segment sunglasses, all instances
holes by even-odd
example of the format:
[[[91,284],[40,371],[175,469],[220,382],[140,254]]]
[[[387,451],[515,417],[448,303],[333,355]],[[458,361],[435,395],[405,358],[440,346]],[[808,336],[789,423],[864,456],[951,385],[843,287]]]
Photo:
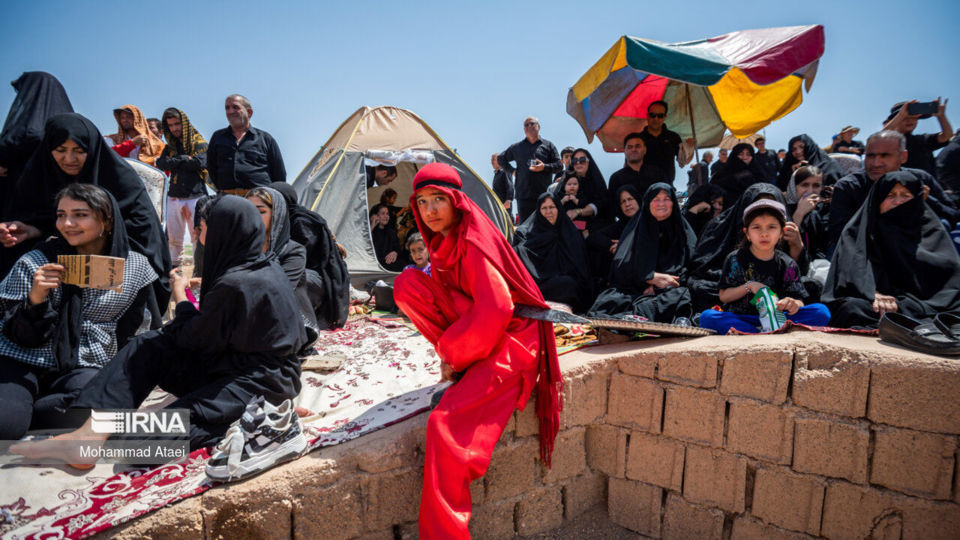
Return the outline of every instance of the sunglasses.
[[[581,157],[577,158],[571,158],[570,164],[584,163],[588,163],[589,162],[589,158],[585,157]]]
[[[665,118],[666,114],[667,113],[652,113],[648,112],[648,117],[653,118]]]
[[[525,127],[527,126],[540,125],[536,122],[527,122],[523,124]]]

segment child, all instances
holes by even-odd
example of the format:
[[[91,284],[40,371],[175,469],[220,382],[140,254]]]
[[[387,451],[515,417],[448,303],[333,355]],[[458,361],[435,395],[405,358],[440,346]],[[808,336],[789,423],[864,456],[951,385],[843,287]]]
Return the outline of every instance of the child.
[[[442,361],[442,378],[456,382],[447,389],[430,415],[426,431],[424,478],[419,518],[419,538],[469,538],[468,523],[471,511],[470,482],[486,473],[493,450],[514,410],[525,406],[535,383],[538,387],[536,409],[539,420],[541,459],[548,464],[558,427],[562,383],[551,323],[514,316],[515,303],[547,307],[536,285],[504,237],[481,209],[463,192],[460,176],[449,164],[433,163],[424,166],[414,178],[411,205],[420,231],[431,254],[432,277],[412,269],[404,270],[395,280],[395,301],[437,351]]]
[[[585,231],[587,224],[584,213],[589,204],[582,192],[580,184],[580,179],[572,173],[560,183],[559,189],[562,208],[580,232]]]
[[[788,320],[812,326],[826,326],[831,316],[826,306],[818,303],[805,306],[801,299],[807,295],[800,281],[800,273],[797,264],[785,253],[776,248],[782,238],[786,220],[786,211],[784,205],[776,201],[761,199],[747,206],[743,215],[745,246],[729,254],[725,260],[719,284],[719,299],[724,305],[724,311],[709,309],[701,314],[700,323],[702,327],[712,329],[723,335],[731,328],[747,333],[757,333],[760,322],[756,307],[749,302],[760,289],[768,287],[780,297],[775,309],[786,312]]]
[[[406,243],[406,247],[410,254],[410,258],[414,263],[409,265],[403,269],[408,269],[415,268],[423,272],[427,275],[431,275],[429,253],[420,233],[413,233],[408,236]]]

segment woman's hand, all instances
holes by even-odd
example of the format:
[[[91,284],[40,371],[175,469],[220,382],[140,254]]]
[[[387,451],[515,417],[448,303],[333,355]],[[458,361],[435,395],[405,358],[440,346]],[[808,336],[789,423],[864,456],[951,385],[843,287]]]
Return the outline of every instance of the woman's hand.
[[[789,247],[790,255],[796,261],[801,255],[804,245],[797,225],[793,222],[787,222],[783,230],[783,237]]]
[[[653,278],[647,281],[648,284],[659,289],[663,289],[680,286],[678,281],[679,277],[667,274],[657,273],[655,271]]]
[[[8,248],[22,243],[30,239],[41,237],[41,231],[35,227],[19,221],[12,221],[10,222],[0,223],[0,244]]]
[[[610,248],[610,252],[615,255],[618,245],[619,241],[618,239],[616,240],[612,240]]]
[[[801,223],[807,214],[809,214],[821,201],[820,195],[815,194],[811,194],[806,196],[797,203],[797,207],[793,215],[793,223]]]
[[[810,165],[809,164],[806,160],[802,160],[792,165],[792,171],[795,171],[802,166]]]
[[[899,311],[896,300],[893,296],[884,295],[880,293],[875,293],[875,298],[873,304],[873,309],[881,316],[885,313],[891,313]]]
[[[386,264],[390,264],[394,263],[397,259],[398,255],[396,251],[391,251],[386,255],[384,259]]]
[[[700,202],[690,208],[689,212],[693,214],[698,214],[704,211],[708,211],[712,208],[710,203],[703,201],[705,202]]]
[[[33,305],[37,305],[43,303],[47,298],[51,290],[60,286],[63,273],[65,270],[64,266],[54,263],[43,264],[34,274],[32,286],[28,296],[29,302]]]
[[[776,303],[776,307],[778,310],[787,312],[789,315],[793,315],[804,305],[802,301],[790,297],[786,297],[781,299]]]
[[[169,273],[170,281],[171,295],[175,304],[187,300],[185,290],[188,284],[186,279],[176,268]]]
[[[566,213],[568,217],[572,220],[574,220],[578,217],[578,213],[576,209],[571,209],[573,210],[567,210]]]

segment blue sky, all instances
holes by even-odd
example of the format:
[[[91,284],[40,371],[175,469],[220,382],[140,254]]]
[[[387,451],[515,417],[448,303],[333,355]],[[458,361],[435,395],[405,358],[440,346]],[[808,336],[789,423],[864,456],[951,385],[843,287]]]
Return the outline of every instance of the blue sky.
[[[110,2],[6,2],[0,22],[0,80],[11,81],[27,70],[51,71],[64,84],[76,110],[92,119],[105,134],[115,130],[111,109],[130,102],[150,116],[158,116],[168,105],[182,108],[205,136],[226,125],[222,99],[235,91],[253,100],[255,125],[272,133],[280,144],[291,181],[342,121],[362,105],[392,105],[407,108],[421,116],[486,179],[490,180],[489,155],[522,138],[522,120],[527,114],[540,117],[543,137],[560,146],[585,146],[585,136],[564,108],[568,88],[623,34],[671,42],[704,38],[739,29],[816,24],[825,26],[826,48],[814,86],[797,110],[766,128],[769,148],[783,147],[792,135],[807,132],[822,146],[846,123],[861,127],[860,139],[879,128],[892,103],[907,99],[932,100],[939,95],[953,98],[946,109],[955,129],[960,126],[960,74],[955,53],[960,49],[960,2],[662,2],[633,1],[625,2],[340,2],[164,2],[149,4]],[[622,155],[604,153],[597,141],[589,147],[607,177],[622,165]],[[5,114],[15,95],[11,86],[0,85],[0,114]],[[939,131],[935,119],[921,121],[918,132]]]

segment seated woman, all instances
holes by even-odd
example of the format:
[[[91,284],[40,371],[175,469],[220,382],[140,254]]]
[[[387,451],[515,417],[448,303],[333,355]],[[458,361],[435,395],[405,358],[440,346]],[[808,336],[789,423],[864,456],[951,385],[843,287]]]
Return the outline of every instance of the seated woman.
[[[0,285],[0,378],[0,439],[17,440],[31,427],[67,427],[73,419],[62,413],[79,392],[114,355],[133,335],[139,326],[151,290],[149,286],[157,277],[146,258],[130,248],[117,203],[106,191],[90,184],[70,184],[58,193],[56,199],[58,235],[44,242],[20,258]],[[125,258],[121,291],[82,288],[62,283],[64,267],[57,263],[58,255],[104,255]]]
[[[689,224],[698,238],[708,222],[723,211],[725,194],[723,190],[711,183],[697,188],[686,201],[683,208],[683,217]]]
[[[750,301],[762,288],[768,288],[779,297],[775,309],[785,312],[788,320],[812,326],[824,326],[830,321],[830,314],[826,306],[818,303],[804,305],[806,291],[800,280],[800,271],[795,261],[777,247],[781,243],[786,222],[786,209],[781,202],[767,200],[759,200],[745,208],[743,216],[743,246],[726,256],[719,286],[718,296],[723,305],[723,311],[708,309],[700,315],[700,326],[725,334],[732,328],[745,333],[755,333],[759,331],[760,321],[758,310]]]
[[[49,203],[62,188],[71,183],[96,184],[111,194],[118,203],[130,245],[135,251],[146,257],[159,277],[153,284],[155,299],[150,302],[154,328],[160,325],[160,306],[166,307],[170,293],[167,275],[171,267],[167,238],[141,179],[133,169],[107,145],[97,128],[86,117],[73,113],[66,113],[50,117],[45,127],[43,140],[28,162],[14,189],[16,204],[12,210],[13,221],[0,224],[0,241],[6,249],[27,249],[56,232],[55,210]]]
[[[390,215],[388,207],[379,203],[370,209],[370,221],[371,235],[376,256],[381,266],[390,271],[399,271],[403,269],[405,263],[401,254],[401,249],[396,229],[390,226]]]
[[[318,214],[298,205],[296,192],[292,185],[282,182],[275,182],[269,186],[282,194],[287,204],[291,223],[291,239],[303,245],[307,252],[306,270],[309,297],[315,311],[318,324],[321,329],[341,327],[346,322],[349,312],[349,274],[345,260],[345,251],[341,252],[336,240],[325,220]]]
[[[751,185],[765,181],[753,162],[754,150],[752,145],[745,143],[741,143],[734,146],[726,162],[717,172],[715,176],[711,179],[710,184],[723,190],[725,199],[725,206],[732,206]]]
[[[517,228],[514,239],[516,251],[546,300],[568,304],[577,313],[589,307],[591,288],[583,237],[570,220],[560,209],[559,198],[551,193],[542,193],[538,200],[538,211],[531,215]]]
[[[138,335],[117,354],[78,395],[72,407],[91,409],[136,409],[157,385],[178,398],[167,407],[190,410],[189,445],[191,450],[209,446],[223,437],[232,422],[240,418],[249,402],[259,396],[276,405],[296,396],[301,388],[298,352],[307,340],[294,293],[279,265],[263,251],[265,227],[254,206],[238,196],[226,195],[214,203],[202,232],[206,250],[199,311],[185,299],[186,280],[174,271],[170,275],[177,317],[159,330]],[[94,432],[90,419],[76,431],[44,441],[18,443],[10,451],[35,458],[53,457],[78,466],[88,461],[79,455],[79,448],[64,455],[61,440],[80,439],[88,441],[106,440],[108,434]]]
[[[924,201],[923,182],[907,171],[889,172],[876,181],[862,206],[843,230],[834,253],[823,296],[833,315],[830,325],[843,328],[852,327],[875,328],[884,312],[897,312],[916,319],[928,319],[939,313],[960,311],[960,259],[948,233],[935,214]]]
[[[580,179],[574,173],[568,173],[558,186],[557,193],[562,205],[561,209],[572,221],[579,231],[583,231],[583,236],[588,237],[588,225],[593,219],[597,201],[592,201],[585,190],[581,188]]]
[[[618,213],[617,220],[613,223],[595,231],[586,238],[586,242],[591,273],[595,282],[604,287],[610,272],[610,266],[620,238],[628,222],[639,212],[641,197],[633,185],[628,184],[620,187],[617,194],[618,206]]]
[[[307,345],[312,344],[318,336],[319,329],[315,314],[307,292],[306,269],[306,250],[302,245],[290,239],[290,223],[284,198],[280,193],[268,187],[257,187],[247,193],[246,198],[253,203],[259,212],[265,226],[265,242],[263,248],[264,253],[273,254],[286,275],[295,293],[308,336]],[[315,354],[308,346],[304,352]]]
[[[690,292],[679,283],[686,264],[690,259],[696,240],[692,230],[680,214],[675,191],[668,183],[655,183],[645,193],[640,213],[631,219],[620,238],[614,257],[611,273],[611,287],[600,294],[590,309],[590,315],[612,317],[627,315],[638,315],[652,321],[671,323],[678,317],[690,318],[692,314]]]
[[[790,139],[786,155],[782,162],[777,181],[777,186],[782,190],[786,190],[792,173],[802,165],[812,165],[820,169],[823,179],[823,185],[831,186],[845,175],[840,165],[818,146],[812,138],[805,134],[801,134]]]
[[[812,261],[820,259],[826,263],[829,240],[829,195],[831,187],[824,188],[822,172],[815,166],[804,165],[798,168],[792,175],[785,194],[787,213],[793,223],[797,224],[803,243],[803,249],[807,260]]]

